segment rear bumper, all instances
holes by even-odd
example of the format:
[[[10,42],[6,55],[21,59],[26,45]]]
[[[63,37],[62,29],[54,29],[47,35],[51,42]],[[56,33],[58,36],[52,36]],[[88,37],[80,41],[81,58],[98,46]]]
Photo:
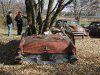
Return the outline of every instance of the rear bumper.
[[[27,62],[25,61],[39,64],[52,64],[61,63],[65,63],[69,62],[72,63],[76,61],[77,61],[77,57],[74,55],[58,54],[27,54],[25,55],[17,57],[19,56],[17,56],[15,60],[18,62],[24,61]]]

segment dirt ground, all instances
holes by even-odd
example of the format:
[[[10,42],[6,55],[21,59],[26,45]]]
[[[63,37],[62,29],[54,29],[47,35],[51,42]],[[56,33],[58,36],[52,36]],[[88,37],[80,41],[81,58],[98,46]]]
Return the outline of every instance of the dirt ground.
[[[80,39],[76,38],[76,43],[77,53],[78,61],[74,64],[65,63],[63,64],[44,65],[35,64],[29,63],[24,63],[21,65],[17,65],[13,64],[15,53],[16,48],[18,47],[18,42],[19,44],[20,38],[22,36],[17,36],[16,33],[16,31],[13,31],[14,34],[10,37],[8,37],[6,33],[7,33],[7,30],[1,29],[0,30],[0,75],[100,75],[100,38],[93,38],[85,37],[84,39],[78,38]]]

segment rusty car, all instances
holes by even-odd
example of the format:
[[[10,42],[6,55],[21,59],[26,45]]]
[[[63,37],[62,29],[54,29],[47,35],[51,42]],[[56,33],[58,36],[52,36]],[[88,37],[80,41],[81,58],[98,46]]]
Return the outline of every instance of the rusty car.
[[[66,30],[69,31],[73,31],[71,32],[75,35],[73,36],[82,36],[83,39],[85,35],[86,36],[87,35],[86,31],[78,22],[75,18],[61,18],[56,21],[56,26],[57,24],[64,25]],[[68,28],[69,26],[69,30]]]
[[[16,62],[21,63],[24,61],[25,61],[41,64],[46,64],[61,63],[65,63],[69,62],[71,63],[77,60],[76,53],[76,49],[75,45],[67,35],[53,34],[36,34],[28,35],[28,31],[27,30],[24,34],[24,35],[21,40],[18,48],[16,51],[16,55],[15,60]]]

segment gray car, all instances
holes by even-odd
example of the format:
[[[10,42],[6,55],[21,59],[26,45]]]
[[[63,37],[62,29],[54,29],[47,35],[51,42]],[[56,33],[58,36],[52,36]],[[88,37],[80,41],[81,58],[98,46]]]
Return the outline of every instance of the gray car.
[[[82,36],[82,39],[86,34],[87,36],[87,34],[84,28],[80,25],[79,24],[77,20],[73,18],[65,18],[63,19],[58,19],[56,23],[56,25],[59,24],[65,26],[65,27],[68,32],[71,31],[74,35],[75,36]],[[68,29],[69,26],[70,29]]]

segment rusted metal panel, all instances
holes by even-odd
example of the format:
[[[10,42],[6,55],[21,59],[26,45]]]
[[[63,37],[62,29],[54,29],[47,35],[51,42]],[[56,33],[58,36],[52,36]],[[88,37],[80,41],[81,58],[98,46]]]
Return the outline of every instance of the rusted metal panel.
[[[69,38],[65,38],[59,35],[34,35],[24,38],[20,44],[20,47],[24,54],[25,53],[40,54],[44,53],[44,52],[52,54],[57,53],[73,53],[73,51],[71,51],[75,48],[74,45],[70,42]],[[71,48],[69,48],[70,45]]]
[[[46,52],[51,53],[63,53],[64,49],[66,49],[67,46],[68,48],[68,44],[67,44],[64,42],[43,42],[39,41],[41,42],[32,43],[28,45],[23,47],[23,51],[25,52],[36,53],[42,53],[46,51]]]

